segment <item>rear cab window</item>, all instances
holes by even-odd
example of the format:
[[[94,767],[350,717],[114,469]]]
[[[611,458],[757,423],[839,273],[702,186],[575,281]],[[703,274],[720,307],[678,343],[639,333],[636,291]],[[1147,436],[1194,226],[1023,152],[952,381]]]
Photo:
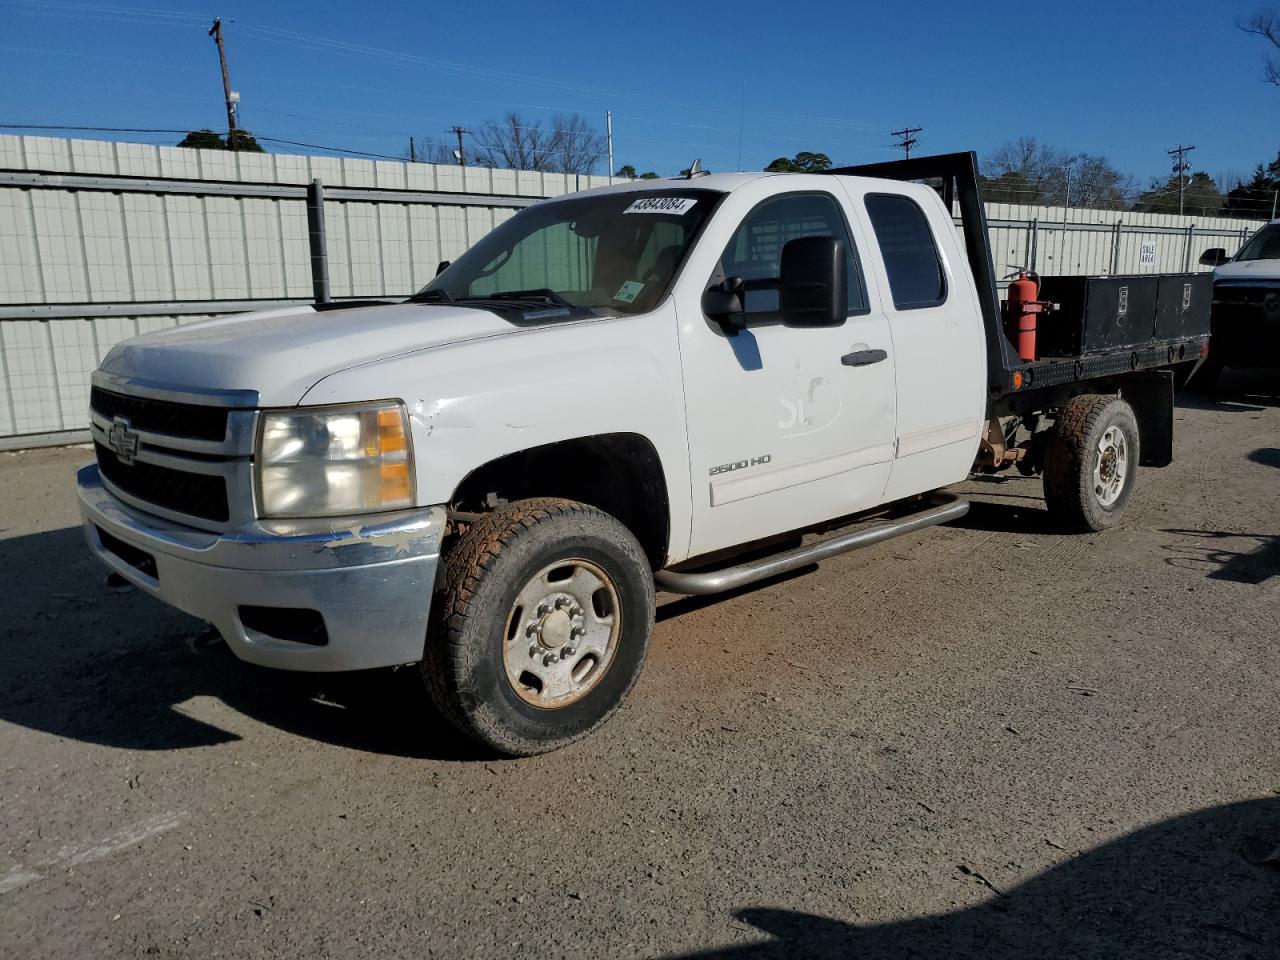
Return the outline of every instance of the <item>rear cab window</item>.
[[[924,212],[914,200],[899,194],[867,194],[863,200],[885,267],[895,308],[901,310],[928,308],[943,304],[947,297],[946,278],[935,239]]]

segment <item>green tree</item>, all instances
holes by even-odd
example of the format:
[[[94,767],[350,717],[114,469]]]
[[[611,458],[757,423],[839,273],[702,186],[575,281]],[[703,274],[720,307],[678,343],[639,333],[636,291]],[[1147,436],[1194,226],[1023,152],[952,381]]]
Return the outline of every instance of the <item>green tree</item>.
[[[222,150],[226,148],[226,144],[218,134],[208,128],[189,132],[185,136],[176,146],[197,149],[211,149]]]
[[[1191,216],[1217,216],[1222,207],[1224,199],[1214,179],[1202,171],[1197,171],[1184,181],[1182,195],[1182,213]],[[1179,214],[1179,199],[1178,178],[1175,174],[1162,183],[1158,180],[1153,181],[1149,189],[1140,196],[1135,207],[1136,211]]]
[[[823,153],[800,151],[793,158],[779,157],[774,160],[765,168],[765,172],[794,172],[809,173],[822,171],[831,168],[832,162],[829,156]]]
[[[239,152],[243,152],[264,153],[264,150],[251,133],[246,130],[238,129],[235,132],[235,145],[234,149]]]
[[[1277,193],[1280,189],[1280,153],[1267,165],[1258,164],[1250,180],[1237,182],[1235,186],[1227,192],[1221,211],[1224,216],[1249,217],[1269,217],[1275,203]]]
[[[226,141],[220,135],[209,129],[202,129],[187,133],[177,146],[198,149],[223,150],[229,149]],[[237,129],[235,133],[235,149],[240,152],[264,153],[264,150],[251,133],[245,130]]]
[[[640,173],[637,178],[649,180],[650,179],[658,179],[659,175],[653,171],[645,171],[647,172]]]

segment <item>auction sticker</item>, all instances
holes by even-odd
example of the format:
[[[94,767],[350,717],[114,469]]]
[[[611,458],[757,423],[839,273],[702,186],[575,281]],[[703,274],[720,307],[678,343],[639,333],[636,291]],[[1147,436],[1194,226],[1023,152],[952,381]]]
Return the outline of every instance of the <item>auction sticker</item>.
[[[642,291],[643,291],[645,284],[637,281],[625,281],[612,299],[627,303],[633,303]]]
[[[626,214],[669,214],[682,215],[695,206],[697,198],[661,197],[649,197],[635,201],[622,212]]]

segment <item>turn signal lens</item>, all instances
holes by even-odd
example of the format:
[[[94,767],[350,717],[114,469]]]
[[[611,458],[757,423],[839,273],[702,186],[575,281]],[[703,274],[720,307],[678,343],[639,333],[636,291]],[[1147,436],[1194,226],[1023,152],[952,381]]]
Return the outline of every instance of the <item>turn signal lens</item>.
[[[1023,386],[1024,380],[1024,374],[1020,371],[1015,371],[1012,376],[1012,383],[1013,389],[1018,390]]]

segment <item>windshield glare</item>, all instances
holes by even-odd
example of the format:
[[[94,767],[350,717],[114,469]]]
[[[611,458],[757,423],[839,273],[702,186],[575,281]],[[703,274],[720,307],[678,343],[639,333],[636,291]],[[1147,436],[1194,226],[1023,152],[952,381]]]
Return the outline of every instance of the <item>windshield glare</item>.
[[[710,190],[669,189],[658,191],[633,191],[581,197],[532,205],[495,228],[422,290],[417,297],[435,290],[453,300],[484,299],[524,293],[600,313],[640,313],[653,309],[666,293],[677,269],[722,194]]]
[[[1235,259],[1239,261],[1280,259],[1280,225],[1268,225],[1257,232],[1247,243]]]

